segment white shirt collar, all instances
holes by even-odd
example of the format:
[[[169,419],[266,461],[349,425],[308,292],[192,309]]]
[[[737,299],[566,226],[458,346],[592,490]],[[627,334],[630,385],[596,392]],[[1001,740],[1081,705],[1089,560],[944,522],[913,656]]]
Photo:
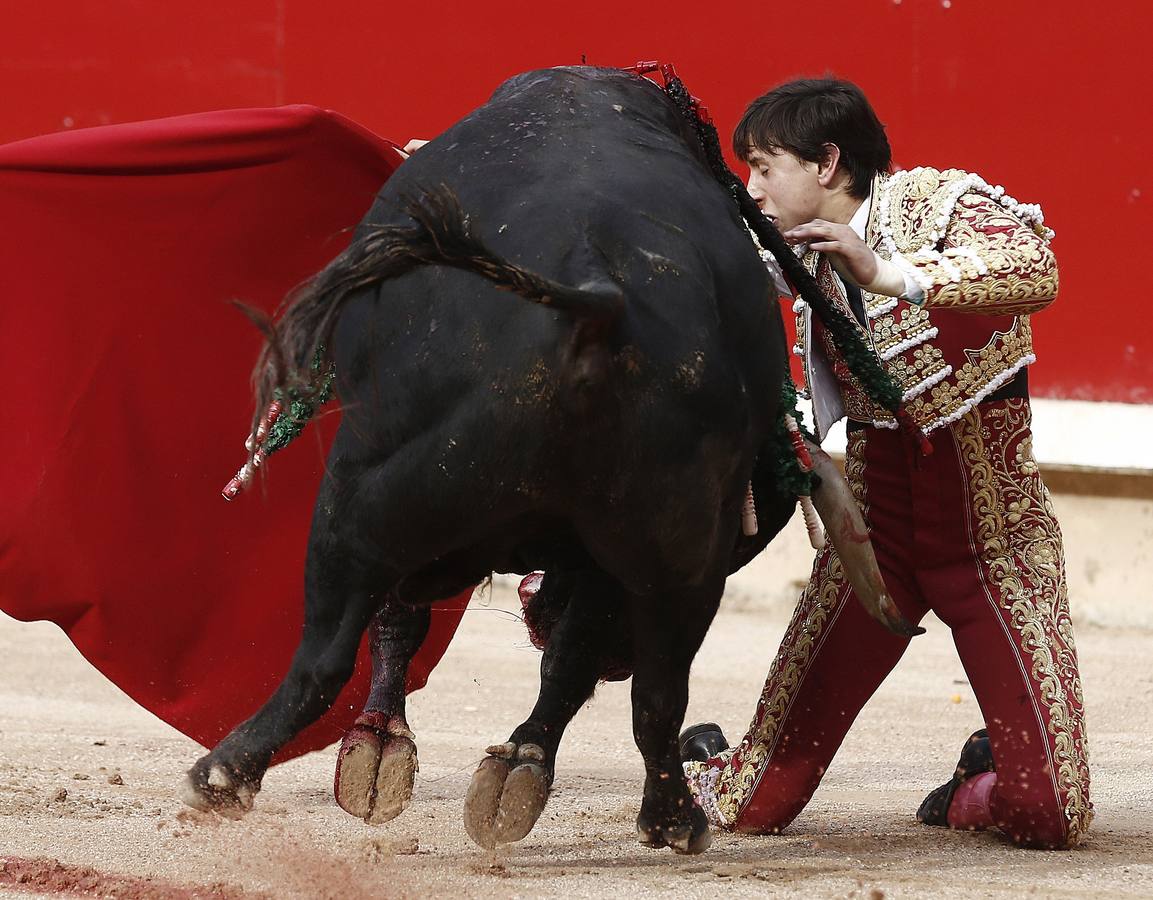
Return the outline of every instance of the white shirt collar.
[[[871,199],[871,192],[861,203],[848,224],[861,239],[864,240],[870,211]]]

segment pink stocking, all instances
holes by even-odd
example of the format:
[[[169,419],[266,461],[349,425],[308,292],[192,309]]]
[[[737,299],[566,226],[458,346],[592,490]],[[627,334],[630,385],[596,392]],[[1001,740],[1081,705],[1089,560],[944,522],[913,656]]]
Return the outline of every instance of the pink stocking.
[[[996,772],[987,772],[975,776],[965,781],[956,789],[947,814],[948,827],[963,830],[983,830],[993,826],[993,821],[990,806],[991,793],[997,781]]]

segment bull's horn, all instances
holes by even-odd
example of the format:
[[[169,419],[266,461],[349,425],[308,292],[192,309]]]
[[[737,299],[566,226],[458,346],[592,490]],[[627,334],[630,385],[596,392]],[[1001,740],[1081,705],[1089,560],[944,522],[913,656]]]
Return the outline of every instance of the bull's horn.
[[[889,594],[882,578],[865,522],[844,477],[827,454],[811,442],[805,441],[813,460],[814,471],[820,476],[821,484],[814,492],[812,499],[829,537],[840,559],[847,577],[865,610],[894,633],[910,637],[924,633],[925,629],[910,622],[904,617]]]

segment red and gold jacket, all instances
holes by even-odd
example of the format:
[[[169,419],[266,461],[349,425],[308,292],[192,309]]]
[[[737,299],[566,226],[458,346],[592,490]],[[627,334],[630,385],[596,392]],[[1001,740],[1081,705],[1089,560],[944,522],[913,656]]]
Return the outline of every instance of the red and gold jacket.
[[[864,240],[879,255],[892,261],[923,290],[922,304],[863,292],[866,326],[857,325],[903,391],[907,409],[922,430],[931,431],[956,420],[1035,360],[1029,314],[1047,306],[1056,296],[1058,285],[1056,261],[1049,247],[1052,231],[1045,227],[1039,206],[1020,203],[975,175],[954,169],[919,168],[874,179]],[[793,305],[798,314],[795,352],[803,358],[808,391],[812,397],[819,435],[841,416],[880,427],[896,428],[892,415],[871,402],[841,360],[829,336],[802,300]],[[843,287],[825,256],[811,251],[802,258],[823,290],[838,301],[855,323]]]

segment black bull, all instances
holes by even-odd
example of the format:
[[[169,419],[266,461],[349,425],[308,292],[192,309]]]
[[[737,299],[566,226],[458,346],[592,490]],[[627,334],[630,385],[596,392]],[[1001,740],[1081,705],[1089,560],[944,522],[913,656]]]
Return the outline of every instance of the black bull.
[[[558,616],[542,661],[539,700],[528,719],[481,763],[466,798],[466,829],[488,847],[525,836],[545,805],[561,734],[607,667],[625,658],[632,671],[634,735],[647,771],[637,830],[645,843],[696,852],[708,846],[708,828],[682,779],[676,739],[687,704],[689,668],[720,602],[727,575],[762,549],[791,516],[796,500],[778,490],[763,448],[775,425],[786,366],[786,336],[767,276],[730,196],[715,182],[683,117],[654,83],[616,70],[573,68],[526,73],[503,84],[486,104],[416,154],[385,186],[346,251],[285,312],[259,366],[261,410],[272,389],[298,383],[319,346],[330,346],[344,412],[315,509],[305,574],[306,614],[302,639],[287,676],[267,704],[193,767],[186,786],[187,803],[221,811],[247,810],[275,751],[325,710],[351,675],[358,643],[372,623],[374,674],[367,710],[342,745],[336,795],[343,808],[374,823],[398,814],[409,800],[417,755],[404,715],[404,674],[429,625],[428,607],[497,572],[549,571]],[[761,528],[754,539],[740,535],[741,505],[752,478]],[[862,537],[860,521],[847,518],[843,531]]]

